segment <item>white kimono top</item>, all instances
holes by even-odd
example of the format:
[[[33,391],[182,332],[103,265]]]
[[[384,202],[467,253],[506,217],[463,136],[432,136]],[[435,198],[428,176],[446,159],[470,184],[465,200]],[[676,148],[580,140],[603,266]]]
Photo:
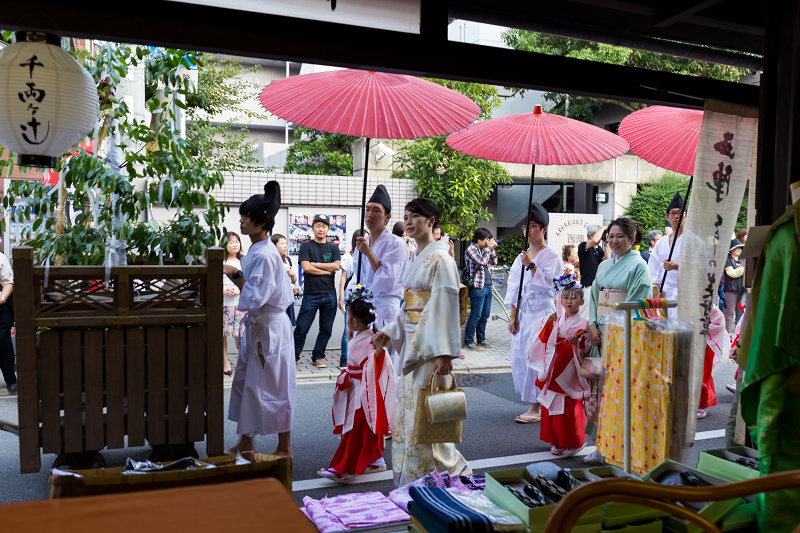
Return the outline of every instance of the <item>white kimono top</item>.
[[[403,283],[406,295],[402,311],[394,321],[386,325],[382,330],[390,339],[403,364],[403,375],[407,374],[431,359],[440,356],[459,357],[461,352],[458,297],[459,287],[459,275],[457,265],[449,254],[449,245],[438,240],[426,246],[415,258],[407,270]]]
[[[527,365],[537,371],[543,384],[538,398],[539,402],[546,407],[551,415],[559,415],[564,413],[564,396],[577,400],[587,400],[592,390],[587,380],[579,375],[579,371],[583,364],[583,358],[589,350],[588,335],[588,321],[577,313],[569,318],[562,312],[548,336],[543,339],[548,317],[541,318],[536,327],[541,332],[535,337],[526,358]],[[556,375],[553,362],[559,349],[568,351],[572,356],[571,361]],[[565,340],[559,341],[582,331],[585,333],[579,339],[577,346],[569,343]],[[557,384],[565,393],[560,393],[550,389],[553,383]]]
[[[397,383],[391,359],[385,352],[379,364],[370,341],[373,331],[366,329],[355,336],[348,344],[347,368],[342,370],[337,380],[333,398],[332,414],[334,426],[333,434],[345,434],[353,429],[355,412],[360,408],[364,410],[365,419],[372,432],[381,436],[390,435],[394,414]]]
[[[650,257],[647,263],[652,283],[660,286],[665,270],[663,266],[663,261],[667,260],[669,256],[671,246],[669,236],[658,240],[650,253]],[[679,272],[677,270],[668,272],[663,286],[663,290],[666,300],[677,301],[678,295],[678,276]],[[671,261],[680,264],[681,250],[683,242],[683,234],[677,238]],[[677,309],[673,308],[667,312],[672,319],[677,317]]]
[[[373,271],[371,264],[366,258],[362,258],[360,283],[368,288],[373,294],[373,302],[376,312],[375,327],[379,330],[396,318],[399,313],[403,297],[403,282],[408,266],[408,252],[405,240],[393,234],[387,229],[380,233],[373,244],[371,235],[367,237],[373,251],[381,264],[377,271]],[[353,271],[357,270],[360,252],[356,250],[353,255]],[[358,276],[353,276],[348,285],[349,289],[356,285]]]

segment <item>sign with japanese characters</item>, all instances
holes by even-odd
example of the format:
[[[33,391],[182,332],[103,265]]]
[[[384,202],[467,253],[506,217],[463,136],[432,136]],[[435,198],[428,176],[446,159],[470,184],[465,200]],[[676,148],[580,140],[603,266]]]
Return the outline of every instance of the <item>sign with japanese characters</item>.
[[[696,423],[695,412],[698,408],[709,323],[716,299],[733,232],[750,172],[754,165],[757,124],[757,109],[709,100],[706,106],[700,133],[693,182],[693,188],[688,206],[684,237],[678,264],[678,318],[692,321],[695,325],[690,373],[690,396],[687,414],[687,437],[691,443],[694,438]]]

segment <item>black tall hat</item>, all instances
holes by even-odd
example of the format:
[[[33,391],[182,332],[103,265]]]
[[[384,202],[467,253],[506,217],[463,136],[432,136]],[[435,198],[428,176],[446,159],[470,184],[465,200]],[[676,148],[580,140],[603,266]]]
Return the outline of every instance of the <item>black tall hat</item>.
[[[544,226],[549,226],[549,215],[540,203],[536,202],[532,202],[530,209],[530,218],[531,222],[535,222]]]
[[[383,184],[379,184],[368,201],[368,203],[378,203],[384,206],[387,213],[391,213],[391,201],[387,190]]]
[[[672,209],[684,209],[685,205],[684,201],[679,192],[675,194],[666,211],[668,215]]]
[[[278,181],[270,181],[265,184],[264,189],[265,193],[262,197],[265,211],[271,216],[274,217],[279,211],[281,203],[280,187]]]

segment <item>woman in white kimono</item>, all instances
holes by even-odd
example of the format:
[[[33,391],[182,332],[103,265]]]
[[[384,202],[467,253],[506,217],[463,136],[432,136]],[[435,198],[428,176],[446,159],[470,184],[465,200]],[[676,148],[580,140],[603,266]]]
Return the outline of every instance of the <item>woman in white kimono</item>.
[[[449,244],[433,240],[432,227],[439,218],[439,210],[435,203],[422,199],[414,199],[406,205],[404,219],[405,232],[417,242],[417,255],[406,272],[403,312],[372,338],[376,347],[391,342],[403,364],[402,376],[398,382],[393,430],[392,459],[395,484],[401,486],[413,481],[434,470],[450,472],[451,476],[469,472],[467,462],[453,443],[424,444],[415,442],[412,436],[419,389],[427,387],[432,373],[436,372],[441,385],[449,385],[440,378],[451,373],[453,359],[460,356],[460,329],[458,319],[458,303],[459,275],[457,267],[449,252]]]
[[[229,265],[224,265],[224,272],[241,289],[238,311],[248,312],[245,321],[245,334],[241,342],[235,376],[232,385],[228,418],[237,423],[237,431],[241,439],[228,452],[255,450],[254,435],[278,434],[278,445],[273,455],[292,456],[290,441],[296,392],[296,372],[294,360],[294,345],[291,324],[285,309],[293,302],[293,292],[279,252],[268,236],[274,225],[274,218],[280,206],[280,188],[276,181],[266,183],[264,195],[254,195],[239,207],[241,232],[250,237],[252,244],[243,262],[243,271],[238,271]]]
[[[513,336],[511,346],[511,369],[516,392],[520,394],[523,402],[530,404],[528,410],[514,419],[520,423],[529,423],[541,421],[541,407],[538,401],[540,391],[536,384],[537,372],[526,365],[526,356],[540,330],[537,326],[540,320],[556,311],[556,290],[552,281],[563,273],[563,264],[557,252],[547,247],[545,239],[549,222],[549,215],[539,203],[533,202],[531,206],[529,231],[526,232],[529,246],[527,251],[523,251],[515,260],[510,270],[504,305],[512,310],[508,328]],[[520,276],[524,269],[521,298],[518,302]]]

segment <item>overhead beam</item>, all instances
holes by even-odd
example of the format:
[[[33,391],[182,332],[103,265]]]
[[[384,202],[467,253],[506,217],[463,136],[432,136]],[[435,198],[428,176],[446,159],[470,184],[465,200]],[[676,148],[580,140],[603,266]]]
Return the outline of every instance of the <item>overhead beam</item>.
[[[678,21],[683,20],[692,15],[715,4],[719,3],[720,0],[706,0],[699,2],[696,0],[691,0],[665,10],[659,10],[653,18],[653,24],[658,27],[666,27]]]
[[[706,97],[713,97],[752,106],[758,106],[758,88],[740,84],[573,59],[448,41],[438,32],[418,35],[305,20],[213,7],[193,6],[161,0],[142,0],[134,4],[119,2],[100,3],[90,10],[64,10],[62,2],[54,0],[29,0],[7,4],[0,14],[0,27],[8,29],[35,29],[67,36],[207,51],[241,56],[325,64],[565,93],[603,98],[701,108]],[[434,3],[430,10],[442,16]],[[125,21],[121,25],[110,21]]]
[[[743,54],[669,40],[640,36],[628,30],[622,31],[600,27],[596,20],[591,24],[582,25],[562,22],[539,16],[526,16],[501,10],[488,11],[459,4],[451,8],[451,15],[457,18],[483,22],[495,25],[568,38],[594,42],[680,57],[694,60],[727,65],[750,70],[761,70],[763,63],[761,57],[750,54]]]

